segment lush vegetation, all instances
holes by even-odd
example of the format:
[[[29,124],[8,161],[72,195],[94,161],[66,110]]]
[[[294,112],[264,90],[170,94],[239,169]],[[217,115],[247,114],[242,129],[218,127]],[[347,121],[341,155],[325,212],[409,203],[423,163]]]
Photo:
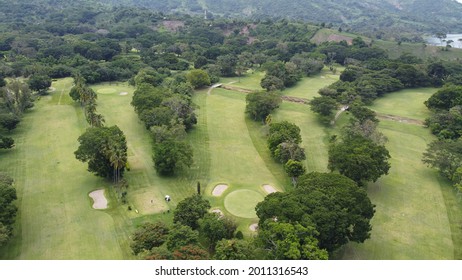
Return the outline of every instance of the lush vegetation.
[[[323,27],[334,28],[330,25],[261,18],[264,14],[271,15],[280,3],[250,12],[259,19],[230,19],[207,13],[205,19],[182,14],[166,15],[158,11],[187,10],[200,13],[205,6],[213,11],[219,3],[223,12],[229,7],[221,1],[130,1],[138,4],[160,7],[157,11],[126,6],[115,0],[109,5],[91,1],[62,2],[37,0],[7,4],[0,22],[0,169],[9,175],[0,174],[0,253],[3,258],[42,258],[251,259],[325,259],[339,256],[345,250],[374,243],[372,226],[378,226],[378,235],[398,229],[385,227],[373,220],[384,221],[388,205],[402,209],[385,194],[373,192],[377,186],[387,186],[392,194],[400,183],[393,181],[418,172],[414,179],[427,192],[445,192],[434,187],[437,177],[422,166],[420,154],[430,142],[422,162],[438,169],[453,185],[458,194],[462,191],[461,114],[461,87],[462,67],[459,61],[446,61],[403,54],[393,59],[372,40],[355,35],[351,38],[313,42],[313,36]],[[457,235],[457,211],[451,210],[450,225],[443,219],[434,219],[442,228],[416,240],[421,243],[428,237]],[[87,193],[103,188],[110,208],[98,212],[89,207]],[[427,126],[438,139],[434,141],[422,128],[407,128],[417,148],[413,149],[402,134],[403,126],[390,123],[389,119]],[[430,112],[423,109],[422,95],[406,95],[421,87],[440,87],[425,103]],[[396,20],[390,29],[374,30],[374,36],[385,37],[402,22]],[[355,26],[355,22],[341,23],[332,18],[338,33]],[[235,1],[235,8],[249,7],[266,1]],[[389,100],[396,108],[388,111],[380,100]],[[442,245],[440,251],[461,245],[455,242]],[[62,249],[71,243],[82,244],[81,248]],[[403,0],[403,13],[414,6]],[[398,103],[409,106],[396,106],[396,93],[404,95]],[[435,201],[453,201],[447,192],[444,200],[436,196]],[[98,176],[89,176],[81,162],[89,163],[86,169]],[[327,2],[322,5],[340,7],[341,3]],[[220,194],[215,193],[215,186],[225,187]],[[444,212],[444,207],[437,206],[435,215]],[[436,250],[434,256],[452,257]],[[382,15],[376,18],[377,24],[384,24]],[[377,6],[385,9],[389,3],[385,1]],[[425,229],[423,220],[415,229]],[[363,10],[362,3],[351,9]],[[15,224],[17,208],[20,222]],[[406,20],[420,18],[416,14]]]

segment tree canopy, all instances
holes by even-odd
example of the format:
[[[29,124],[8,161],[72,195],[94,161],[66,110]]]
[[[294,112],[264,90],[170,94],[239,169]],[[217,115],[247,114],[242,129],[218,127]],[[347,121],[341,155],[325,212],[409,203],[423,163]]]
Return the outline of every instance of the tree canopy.
[[[332,144],[329,149],[329,162],[328,167],[331,171],[338,170],[340,174],[344,175],[358,183],[370,181],[374,182],[383,175],[387,175],[390,168],[390,164],[388,161],[390,157],[388,150],[384,146],[374,143],[372,140],[359,135],[352,135],[344,138],[341,142]]]
[[[98,176],[106,178],[111,178],[115,179],[118,175],[122,176],[127,160],[127,146],[126,139],[122,131],[116,126],[110,127],[91,127],[87,129],[85,133],[78,138],[79,146],[75,153],[77,159],[83,162],[88,162],[88,170]]]
[[[353,181],[343,175],[331,173],[318,173],[314,172],[301,176],[295,189],[282,193],[274,193],[267,196],[264,201],[258,204],[256,208],[257,215],[260,219],[259,226],[262,231],[273,222],[290,224],[294,227],[288,227],[287,230],[294,231],[298,224],[306,229],[298,227],[302,230],[307,230],[311,232],[309,246],[313,246],[317,243],[310,242],[315,238],[319,241],[319,248],[324,249],[331,253],[349,241],[362,242],[369,238],[371,229],[370,220],[374,214],[374,207],[367,196],[366,192]]]
[[[14,202],[17,198],[16,190],[13,186],[14,180],[6,174],[0,173],[0,247],[7,242],[7,241],[11,236],[14,222],[18,210]]]
[[[199,229],[199,220],[207,213],[211,206],[209,201],[205,199],[201,196],[197,194],[186,198],[178,203],[177,207],[174,211],[174,222],[189,226],[193,229]]]
[[[277,93],[273,92],[257,92],[246,95],[246,100],[247,104],[246,107],[246,111],[254,120],[259,121],[264,121],[269,114],[275,109],[279,107],[280,103],[282,102],[281,98]]]

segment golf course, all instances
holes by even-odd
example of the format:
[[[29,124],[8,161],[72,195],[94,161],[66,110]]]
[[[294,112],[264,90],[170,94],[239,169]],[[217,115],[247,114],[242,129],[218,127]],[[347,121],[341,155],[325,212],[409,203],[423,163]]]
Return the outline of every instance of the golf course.
[[[160,220],[170,224],[177,203],[196,192],[196,184],[200,182],[205,198],[210,201],[213,211],[234,219],[245,236],[255,235],[255,225],[258,221],[254,207],[270,192],[289,190],[292,185],[282,166],[272,159],[266,143],[267,127],[248,118],[245,113],[246,93],[229,89],[197,90],[193,96],[198,122],[188,135],[187,140],[193,148],[194,164],[174,177],[160,177],[153,166],[151,136],[130,105],[135,88],[125,83],[104,83],[91,86],[97,94],[98,112],[103,115],[107,126],[117,125],[126,136],[130,169],[123,174],[129,185],[127,198],[128,204],[122,204],[111,182],[95,176],[88,172],[85,164],[75,159],[74,152],[78,146],[77,138],[88,128],[81,106],[68,96],[73,83],[72,78],[54,80],[50,94],[37,100],[13,134],[17,145],[9,151],[1,151],[0,168],[15,178],[19,210],[14,235],[10,243],[0,250],[1,259],[133,259],[129,242],[136,227],[145,222]],[[388,175],[366,187],[376,211],[372,224],[371,238],[362,244],[350,243],[342,248],[335,257],[341,259],[452,259],[462,257],[462,243],[459,225],[462,218],[462,208],[450,186],[436,172],[422,163],[422,153],[434,138],[422,124],[429,113],[423,103],[435,92],[434,88],[421,88],[391,93],[379,99],[369,108],[376,111],[380,119],[379,129],[389,139],[386,145],[391,155],[391,169]],[[339,124],[348,121],[349,113],[343,113],[335,126],[322,126],[307,104],[284,101],[272,115],[273,121],[288,120],[300,127],[303,147],[307,155],[304,163],[308,172],[327,172],[328,138],[338,132]],[[283,95],[310,100],[317,95],[318,90],[336,81],[339,75],[324,69],[320,74],[304,79],[294,87],[283,91]],[[232,83],[233,87],[255,90],[259,88],[260,71],[238,78],[221,80],[225,84]],[[107,209],[94,209],[95,200],[88,195],[96,190],[107,200]],[[170,203],[163,200],[167,194],[171,197]]]

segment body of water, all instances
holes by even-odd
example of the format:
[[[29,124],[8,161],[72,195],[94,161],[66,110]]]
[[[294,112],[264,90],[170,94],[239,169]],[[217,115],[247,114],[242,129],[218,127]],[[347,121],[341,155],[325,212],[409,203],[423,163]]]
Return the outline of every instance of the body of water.
[[[446,38],[442,38],[432,37],[427,38],[427,43],[431,45],[440,46],[446,46],[450,41],[450,45],[455,48],[462,48],[462,34],[448,34],[447,33]]]

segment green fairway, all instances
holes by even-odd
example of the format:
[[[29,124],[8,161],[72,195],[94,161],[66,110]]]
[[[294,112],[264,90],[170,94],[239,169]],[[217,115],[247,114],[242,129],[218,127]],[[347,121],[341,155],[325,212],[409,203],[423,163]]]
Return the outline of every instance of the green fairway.
[[[392,121],[382,120],[378,128],[388,137],[389,141],[386,145],[390,152],[391,158],[391,167],[390,174],[369,185],[368,191],[372,201],[376,206],[376,213],[372,221],[373,228],[371,238],[363,244],[350,244],[345,247],[343,258],[348,259],[451,259],[455,258],[455,252],[459,252],[460,241],[453,241],[453,236],[460,237],[460,229],[451,225],[456,221],[460,221],[460,211],[457,207],[453,210],[447,208],[447,201],[451,194],[444,193],[448,187],[447,183],[440,179],[436,171],[424,165],[421,161],[423,151],[434,138],[429,131],[421,126]],[[415,89],[392,93],[376,101],[372,108],[384,114],[390,114],[419,119],[423,119],[428,113],[423,103],[435,89]]]
[[[227,216],[234,217],[240,230],[251,235],[249,226],[258,222],[254,206],[268,195],[261,185],[268,184],[282,191],[292,186],[282,166],[271,158],[266,142],[267,127],[245,117],[245,93],[215,88],[209,96],[206,90],[198,91],[193,98],[199,123],[187,134],[194,151],[194,163],[192,167],[174,177],[159,177],[153,166],[150,133],[139,120],[131,105],[134,88],[124,83],[104,83],[92,87],[98,94],[98,112],[104,116],[107,126],[118,125],[127,137],[129,169],[125,174],[130,186],[128,190],[128,205],[120,204],[109,182],[86,172],[86,165],[76,160],[73,153],[77,148],[77,139],[88,126],[84,119],[82,108],[70,99],[68,92],[72,85],[72,79],[61,79],[53,83],[55,90],[51,95],[42,97],[25,117],[14,134],[16,147],[9,151],[1,151],[0,168],[15,178],[20,210],[14,239],[0,251],[2,259],[130,259],[129,237],[137,225],[149,221],[161,220],[172,224],[172,211],[179,201],[196,192],[196,184],[200,181],[205,197],[212,203],[212,209],[219,209]],[[436,172],[421,163],[421,156],[427,145],[433,139],[428,130],[420,126],[390,121],[381,121],[379,128],[389,139],[387,146],[392,157],[390,174],[368,187],[369,194],[376,207],[371,238],[363,244],[348,244],[337,256],[346,259],[450,259],[461,255],[460,229],[454,224],[461,221],[462,211],[448,185],[437,176]],[[337,133],[338,126],[348,119],[348,114],[342,115],[333,129],[322,126],[306,104],[283,102],[273,115],[273,121],[287,120],[299,125],[307,158],[305,162],[308,171],[327,171],[327,140],[330,134]],[[412,89],[389,94],[377,100],[371,108],[382,114],[389,114],[422,120],[429,114],[423,104],[435,89]],[[285,90],[283,94],[312,99],[324,84],[323,73],[316,77],[303,79],[296,88]],[[104,189],[110,203],[107,210],[94,210],[88,194],[95,189]],[[256,85],[256,76],[246,76],[235,86],[250,88]],[[212,196],[212,190],[218,184],[228,184],[228,189],[220,196]],[[169,204],[163,199],[168,194],[173,198]]]
[[[123,83],[117,84],[111,84],[105,83],[92,87],[97,92],[108,92],[112,89],[113,94],[102,94],[98,96],[98,111],[104,115],[107,126],[117,125],[124,133],[127,139],[128,151],[128,161],[131,169],[125,173],[125,177],[130,185],[128,193],[128,198],[129,204],[137,211],[126,211],[126,206],[122,207],[130,218],[138,218],[142,215],[158,214],[174,208],[178,202],[195,192],[196,181],[206,181],[200,175],[204,176],[202,169],[207,169],[207,162],[200,157],[201,153],[197,152],[200,149],[208,150],[201,141],[206,140],[196,136],[198,135],[203,127],[199,118],[199,124],[195,131],[190,135],[196,157],[194,165],[190,171],[182,173],[175,177],[160,177],[156,173],[152,159],[152,146],[149,132],[144,125],[139,119],[130,103],[132,99],[134,88]],[[165,195],[170,195],[172,201],[168,203],[164,200]]]
[[[253,71],[247,73],[241,77],[221,78],[219,83],[227,84],[231,84],[234,86],[252,90],[263,90],[260,85],[261,80],[264,78],[265,74],[264,72],[257,71]]]
[[[305,98],[311,100],[313,97],[318,96],[319,89],[326,87],[333,83],[337,81],[341,72],[342,68],[338,68],[335,74],[327,68],[324,68],[320,73],[315,75],[311,77],[305,77],[294,86],[290,88],[284,89],[283,94],[287,96],[292,96],[301,98]]]
[[[116,226],[108,211],[94,210],[91,206],[92,202],[88,195],[90,191],[110,186],[106,182],[88,173],[85,165],[76,160],[73,153],[77,147],[77,139],[85,127],[80,107],[73,105],[67,93],[72,83],[72,79],[64,79],[52,84],[57,90],[50,96],[42,97],[31,111],[27,113],[15,133],[16,147],[10,151],[2,151],[0,164],[0,168],[8,173],[14,178],[19,197],[18,204],[20,210],[16,225],[15,234],[11,242],[0,251],[2,259],[121,259],[130,257],[125,253],[125,248],[119,244]]]
[[[278,110],[277,109],[274,115],[274,120],[279,121],[286,120],[295,124],[300,127],[300,133],[302,137],[302,141],[301,145],[305,150],[306,156],[307,158],[305,162],[307,168],[307,172],[311,172],[315,171],[322,172],[327,172],[327,161],[328,157],[327,152],[327,138],[326,129],[320,125],[316,115],[312,112],[310,110],[308,105],[297,103],[283,102]]]
[[[264,184],[272,185],[282,190],[284,186],[276,178],[266,166],[264,161],[255,148],[246,126],[245,115],[245,94],[219,89],[214,89],[211,95],[207,96],[207,123],[209,138],[209,146],[211,159],[209,181],[207,193],[210,194],[217,183],[226,183],[229,187],[227,192],[243,189],[248,190],[260,195],[258,198],[253,199],[251,204],[245,205],[246,209],[252,209],[252,216],[248,214],[244,217],[254,217],[254,207],[261,197],[266,195],[260,186]],[[230,204],[223,201],[224,197],[210,197],[213,206],[219,207],[223,210],[223,203],[229,210]],[[252,221],[242,221],[240,224],[240,230],[247,230]],[[244,194],[241,201],[234,199],[231,201],[237,201],[239,206],[243,206],[245,199]]]
[[[438,90],[434,88],[420,88],[418,89],[410,89],[386,94],[378,99],[370,108],[378,113],[384,114],[388,114],[425,121],[425,118],[429,117],[430,113],[424,104],[424,102],[430,98],[432,94]]]
[[[390,139],[387,145],[392,158],[390,174],[382,178],[376,183],[370,185],[368,191],[372,201],[376,206],[376,213],[372,221],[373,228],[371,238],[363,244],[351,244],[347,246],[344,258],[349,259],[454,259],[454,249],[446,206],[441,190],[442,186],[438,179],[437,172],[425,166],[421,161],[421,155],[432,136],[426,129],[416,126],[387,121],[381,121],[380,130]]]

